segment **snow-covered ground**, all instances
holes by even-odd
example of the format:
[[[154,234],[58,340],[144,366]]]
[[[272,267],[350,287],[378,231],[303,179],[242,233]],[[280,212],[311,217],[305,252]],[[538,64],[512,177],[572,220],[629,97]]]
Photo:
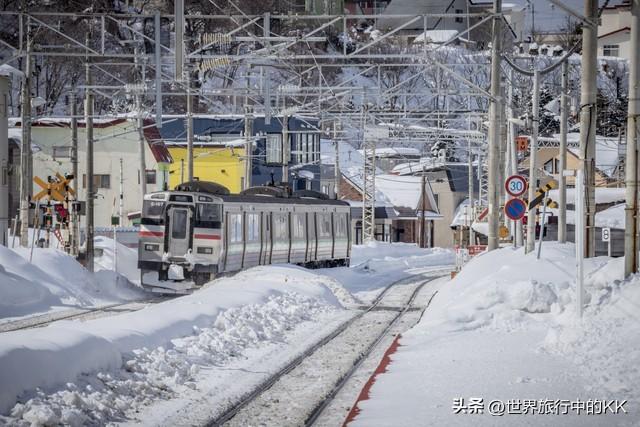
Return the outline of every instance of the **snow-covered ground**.
[[[177,396],[190,396],[191,400],[209,398],[224,402],[231,390],[236,396],[251,386],[251,381],[228,374],[228,370],[251,373],[257,360],[262,360],[259,371],[265,374],[287,359],[282,354],[314,337],[319,337],[353,314],[343,308],[354,306],[378,293],[389,283],[411,274],[450,266],[454,255],[449,251],[437,249],[420,249],[413,245],[378,243],[353,249],[353,267],[311,271],[292,266],[257,267],[228,278],[218,279],[194,294],[150,306],[138,311],[79,322],[59,321],[45,328],[0,333],[0,408],[0,424],[103,424],[107,422],[152,420],[159,425],[171,417],[171,410],[180,411]],[[40,250],[38,254],[46,271],[36,268],[37,263],[21,265],[16,278],[30,277],[32,283],[48,283],[52,298],[66,298],[62,284],[91,285],[92,276],[71,263],[72,259],[59,252]],[[118,271],[128,276],[134,274],[126,248],[118,247]],[[106,240],[101,243],[105,258],[96,262],[104,268],[110,268],[112,241]],[[23,258],[7,248],[5,256],[13,256],[11,265]],[[88,298],[95,295],[87,290]]]
[[[386,373],[377,376],[368,399],[357,404],[360,412],[350,425],[384,426],[445,425],[640,425],[640,326],[638,315],[640,304],[640,276],[622,282],[622,259],[597,258],[586,260],[586,307],[583,320],[577,321],[575,286],[575,247],[571,244],[561,245],[549,242],[538,261],[533,253],[525,256],[522,249],[505,248],[479,256],[470,262],[455,279],[442,287],[419,324],[403,335]],[[627,401],[618,415],[587,415],[590,398],[592,403],[597,399]],[[540,409],[529,409],[522,415],[523,408],[532,405],[548,412],[561,411],[569,401],[569,415],[539,415]],[[504,414],[491,416],[490,411]],[[483,407],[483,413],[472,412]]]

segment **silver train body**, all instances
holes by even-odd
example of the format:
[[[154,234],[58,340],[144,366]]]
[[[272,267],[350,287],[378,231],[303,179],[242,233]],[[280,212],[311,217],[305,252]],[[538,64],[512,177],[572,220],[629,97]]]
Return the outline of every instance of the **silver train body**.
[[[211,280],[218,274],[237,271],[259,265],[290,263],[313,268],[349,265],[351,252],[350,219],[350,207],[345,202],[308,197],[279,197],[271,195],[246,195],[214,194],[198,191],[164,191],[145,195],[139,234],[139,249],[138,266],[141,272],[143,286],[159,292],[186,292]]]

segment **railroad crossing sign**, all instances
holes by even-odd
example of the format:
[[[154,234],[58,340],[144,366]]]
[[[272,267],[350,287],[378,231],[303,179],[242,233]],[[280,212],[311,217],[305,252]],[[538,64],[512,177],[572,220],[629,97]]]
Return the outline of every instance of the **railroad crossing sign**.
[[[506,179],[505,184],[505,188],[508,194],[514,197],[518,197],[522,195],[526,192],[527,188],[527,182],[525,178],[519,175],[512,175]]]
[[[533,200],[529,204],[529,210],[533,209],[541,203],[542,203],[545,198],[546,193],[550,190],[557,188],[558,183],[554,180],[551,180],[544,186],[538,188],[535,196]]]
[[[526,204],[520,199],[510,199],[505,205],[505,215],[512,220],[519,220],[523,218],[527,209],[526,208]]]
[[[67,195],[75,195],[74,190],[70,186],[70,182],[73,178],[73,176],[63,176],[57,172],[55,178],[56,179],[49,178],[47,182],[36,176],[32,180],[40,186],[43,190],[33,196],[33,200],[40,200],[45,197],[48,197],[57,201],[62,202],[66,201]]]

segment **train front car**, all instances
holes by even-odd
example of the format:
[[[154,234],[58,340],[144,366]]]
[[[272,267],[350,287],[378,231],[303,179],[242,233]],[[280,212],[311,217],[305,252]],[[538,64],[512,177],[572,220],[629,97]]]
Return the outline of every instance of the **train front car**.
[[[220,200],[213,196],[194,192],[182,192],[173,191],[148,194],[144,198],[139,237],[139,256],[138,266],[141,271],[141,282],[144,287],[158,292],[187,292],[195,286],[200,286],[214,277],[218,270],[218,261],[221,251],[221,229],[222,205]]]

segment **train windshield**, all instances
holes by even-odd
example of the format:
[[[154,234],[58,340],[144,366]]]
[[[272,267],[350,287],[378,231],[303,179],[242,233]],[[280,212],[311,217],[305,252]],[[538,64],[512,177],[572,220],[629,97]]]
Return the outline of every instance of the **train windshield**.
[[[221,205],[217,204],[212,204],[198,203],[197,206],[196,222],[196,226],[205,227],[216,228],[220,228],[221,216]]]
[[[143,208],[142,217],[161,217],[164,212],[165,201],[149,200],[144,200],[143,204]]]

